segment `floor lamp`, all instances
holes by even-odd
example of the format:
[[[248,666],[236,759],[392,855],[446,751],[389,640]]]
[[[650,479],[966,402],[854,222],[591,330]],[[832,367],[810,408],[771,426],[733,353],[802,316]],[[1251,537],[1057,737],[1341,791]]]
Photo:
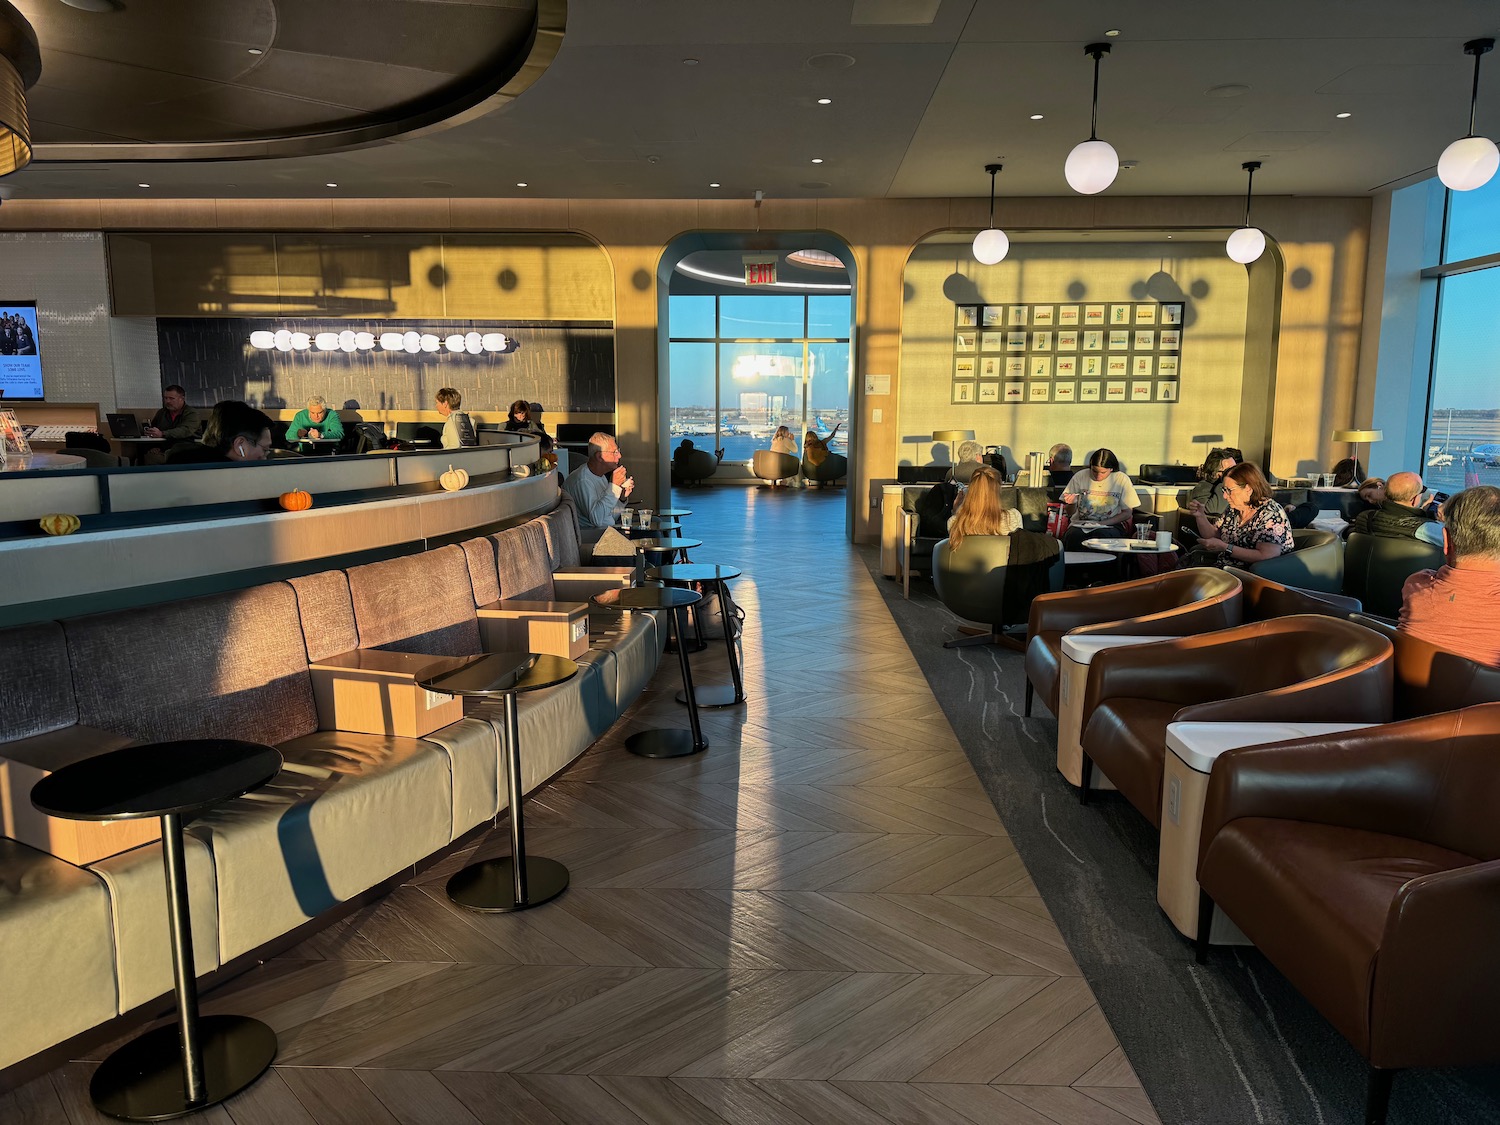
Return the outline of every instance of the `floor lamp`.
[[[975,436],[975,432],[971,430],[953,430],[932,431],[931,439],[935,442],[939,441],[948,443],[950,447],[950,464],[957,465],[955,443],[964,440],[972,440]]]
[[[1340,429],[1332,432],[1331,439],[1337,442],[1346,442],[1354,446],[1355,470],[1355,484],[1361,483],[1364,478],[1360,474],[1359,446],[1370,443],[1378,442],[1383,439],[1383,431],[1378,429]]]

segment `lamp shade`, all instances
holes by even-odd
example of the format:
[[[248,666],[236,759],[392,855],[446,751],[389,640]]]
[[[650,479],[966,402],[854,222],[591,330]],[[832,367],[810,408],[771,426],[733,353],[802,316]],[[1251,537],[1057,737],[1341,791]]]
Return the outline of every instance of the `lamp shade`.
[[[1079,193],[1088,195],[1097,194],[1109,187],[1118,174],[1119,162],[1115,149],[1107,141],[1092,139],[1080,143],[1073,148],[1065,162],[1065,178],[1070,186]]]
[[[37,82],[41,69],[39,49],[34,31],[25,18],[9,3],[0,3],[0,175],[11,173],[29,164],[32,154],[25,90]]]
[[[1341,429],[1332,432],[1331,439],[1338,442],[1359,443],[1371,443],[1383,440],[1383,431],[1376,429]]]
[[[1265,237],[1262,231],[1255,227],[1246,226],[1231,233],[1226,242],[1226,253],[1233,261],[1243,264],[1250,264],[1257,260],[1265,249]]]
[[[1492,140],[1481,136],[1466,136],[1451,143],[1442,153],[1437,166],[1439,180],[1447,187],[1456,191],[1469,191],[1484,186],[1495,174],[1500,165],[1500,150]]]
[[[996,264],[1003,260],[1008,253],[1010,242],[1004,231],[992,227],[979,232],[973,243],[973,255],[980,263],[988,265]]]
[[[950,442],[973,439],[975,435],[974,430],[952,430],[932,431],[932,441]]]

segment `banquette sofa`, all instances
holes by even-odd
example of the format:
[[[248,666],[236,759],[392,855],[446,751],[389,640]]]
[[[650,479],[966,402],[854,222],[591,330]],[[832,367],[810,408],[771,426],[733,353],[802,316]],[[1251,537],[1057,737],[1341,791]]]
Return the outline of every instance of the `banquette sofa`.
[[[624,580],[619,573],[580,569],[577,518],[565,496],[552,510],[501,531],[412,555],[154,607],[18,626],[0,632],[0,783],[141,740],[230,737],[274,744],[286,763],[268,786],[193,819],[185,841],[198,972],[243,963],[352,898],[404,873],[505,809],[507,799],[498,740],[504,728],[499,705],[468,706],[462,717],[419,738],[335,730],[317,691],[312,667],[345,653],[374,650],[450,657],[485,652],[483,608],[502,599],[586,601],[589,593]],[[6,1000],[1,1069],[168,994],[171,970],[159,843],[151,842],[79,866],[17,840],[9,824],[0,844],[0,993]],[[577,677],[519,701],[524,791],[532,791],[598,740],[650,680],[666,638],[651,613],[595,614]],[[6,808],[24,816],[27,791],[7,793]]]

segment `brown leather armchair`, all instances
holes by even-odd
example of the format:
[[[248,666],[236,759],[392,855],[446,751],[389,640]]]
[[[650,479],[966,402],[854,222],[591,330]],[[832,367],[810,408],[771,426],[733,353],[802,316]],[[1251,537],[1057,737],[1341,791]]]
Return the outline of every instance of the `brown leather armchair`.
[[[1082,802],[1087,803],[1093,766],[1096,762],[1117,788],[1155,827],[1160,825],[1167,724],[1175,721],[1229,722],[1258,720],[1388,722],[1392,714],[1392,645],[1384,636],[1350,622],[1320,616],[1298,615],[1155,644],[1104,650],[1091,662],[1083,706]]]
[[[1185,636],[1241,624],[1240,583],[1234,576],[1213,568],[1190,568],[1169,573],[1090,589],[1045,594],[1033,600],[1030,611],[1025,666],[1026,672],[1025,715],[1030,717],[1034,692],[1038,690],[1052,714],[1057,715],[1062,636],[1069,631],[1139,635]]]
[[[1243,616],[1246,623],[1272,619],[1297,614],[1308,614],[1344,617],[1359,613],[1362,607],[1357,599],[1338,594],[1311,590],[1285,584],[1236,567],[1226,567],[1225,571],[1237,577],[1242,583]]]
[[[1394,646],[1394,716],[1399,719],[1413,718],[1488,703],[1500,703],[1500,669],[1479,663],[1403,632],[1385,622],[1358,614],[1350,619],[1388,637]]]
[[[1494,950],[1500,946],[1500,779],[1495,750],[1500,737],[1500,704],[1490,704],[1374,728],[1229,751],[1216,761],[1209,784],[1199,851],[1200,904],[1197,959],[1203,962],[1215,905],[1226,913],[1266,956],[1371,1065],[1366,1122],[1383,1123],[1393,1075],[1398,1068],[1500,1063],[1500,975],[1493,971]]]

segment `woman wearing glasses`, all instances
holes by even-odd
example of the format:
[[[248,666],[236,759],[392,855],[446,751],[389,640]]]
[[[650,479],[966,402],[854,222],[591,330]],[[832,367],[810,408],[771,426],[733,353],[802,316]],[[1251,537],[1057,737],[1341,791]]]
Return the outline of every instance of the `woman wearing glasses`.
[[[1291,527],[1286,510],[1271,497],[1270,486],[1257,466],[1250,462],[1240,462],[1224,474],[1221,486],[1229,507],[1217,521],[1210,520],[1201,501],[1189,501],[1188,509],[1194,516],[1201,537],[1198,546],[1184,559],[1183,566],[1221,566],[1237,563],[1251,564],[1277,557],[1294,549]]]

